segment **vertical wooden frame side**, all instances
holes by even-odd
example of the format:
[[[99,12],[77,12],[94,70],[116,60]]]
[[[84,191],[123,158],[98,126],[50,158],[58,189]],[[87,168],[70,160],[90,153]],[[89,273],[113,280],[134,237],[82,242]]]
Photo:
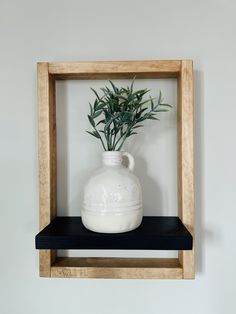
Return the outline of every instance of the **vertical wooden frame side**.
[[[56,215],[56,140],[56,114],[55,91],[55,81],[53,77],[49,75],[48,67],[48,63],[38,63],[38,100],[39,120],[38,124],[39,128],[39,181],[40,225],[40,229],[43,229]],[[39,254],[40,276],[45,277],[50,277],[51,273],[51,265],[56,257],[56,250],[40,250]]]
[[[178,124],[178,168],[178,201],[179,215],[183,222],[191,233],[194,240],[194,173],[193,150],[193,65],[191,60],[183,60],[182,62],[180,74],[178,78],[178,112],[177,116]],[[192,251],[179,251],[179,259],[183,269],[183,279],[194,279],[195,275],[194,245]]]

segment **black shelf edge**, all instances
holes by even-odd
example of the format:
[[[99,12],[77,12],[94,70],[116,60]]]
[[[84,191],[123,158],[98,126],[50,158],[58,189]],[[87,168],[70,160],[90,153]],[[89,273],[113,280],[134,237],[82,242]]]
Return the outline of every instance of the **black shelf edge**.
[[[135,230],[129,232],[117,234],[110,234],[98,233],[90,231],[83,226],[81,219],[81,217],[56,217],[52,222],[36,235],[35,240],[36,249],[84,249],[97,250],[101,249],[106,250],[192,250],[193,241],[192,236],[182,222],[179,217],[167,216],[144,216],[141,226]]]

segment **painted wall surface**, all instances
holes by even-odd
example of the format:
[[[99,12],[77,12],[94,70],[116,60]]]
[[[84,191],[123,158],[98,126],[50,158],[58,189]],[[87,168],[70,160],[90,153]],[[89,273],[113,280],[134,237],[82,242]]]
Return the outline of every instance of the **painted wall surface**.
[[[235,297],[236,261],[235,237],[236,169],[236,149],[235,145],[236,123],[235,83],[236,63],[235,17],[236,5],[234,0],[179,1],[159,0],[136,1],[132,0],[110,1],[106,0],[88,1],[77,0],[59,1],[0,0],[0,220],[0,314],[63,313],[108,314],[112,313],[209,314],[236,313]],[[38,277],[38,253],[34,247],[34,237],[38,230],[38,192],[36,62],[41,61],[112,60],[129,60],[134,59],[194,59],[195,120],[196,270],[195,281],[125,280],[110,280],[46,279]],[[58,201],[60,214],[79,214],[83,185],[90,172],[100,164],[100,146],[83,131],[89,127],[86,117],[88,100],[94,99],[88,87],[100,87],[104,82],[58,82],[58,136],[59,194]],[[171,215],[176,212],[175,116],[176,104],[176,84],[174,80],[150,80],[137,82],[137,88],[143,86],[151,88],[154,97],[161,88],[168,102],[174,105],[173,111],[162,118],[160,123],[148,125],[137,138],[127,143],[126,149],[135,155],[137,163],[136,173],[142,180],[147,214],[164,214]],[[136,257],[144,252],[133,252]],[[76,253],[81,256],[86,252]]]

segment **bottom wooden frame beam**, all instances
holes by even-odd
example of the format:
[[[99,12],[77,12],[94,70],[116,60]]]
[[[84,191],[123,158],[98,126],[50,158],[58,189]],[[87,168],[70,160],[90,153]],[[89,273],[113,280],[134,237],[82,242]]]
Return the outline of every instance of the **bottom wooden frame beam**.
[[[58,257],[52,265],[51,268],[51,277],[66,278],[90,278],[131,279],[183,279],[183,270],[178,258],[86,258],[64,257]]]

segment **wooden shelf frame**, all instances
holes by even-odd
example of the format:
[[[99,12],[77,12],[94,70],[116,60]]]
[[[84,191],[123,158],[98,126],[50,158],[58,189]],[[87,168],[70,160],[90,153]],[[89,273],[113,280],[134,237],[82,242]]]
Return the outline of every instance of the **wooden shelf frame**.
[[[177,124],[178,192],[178,206],[179,216],[193,237],[193,250],[179,251],[178,258],[171,258],[167,259],[157,258],[72,258],[58,258],[56,250],[39,250],[40,266],[40,276],[44,277],[85,278],[116,278],[163,279],[194,279],[195,274],[194,251],[194,173],[193,150],[193,62],[189,60],[154,60],[152,61],[115,61],[69,62],[38,63],[38,84],[39,130],[39,178],[40,200],[40,230],[47,226],[57,214],[57,201],[56,148],[56,109],[55,84],[56,80],[77,79],[132,79],[135,75],[137,79],[160,78],[176,78],[178,89]]]

